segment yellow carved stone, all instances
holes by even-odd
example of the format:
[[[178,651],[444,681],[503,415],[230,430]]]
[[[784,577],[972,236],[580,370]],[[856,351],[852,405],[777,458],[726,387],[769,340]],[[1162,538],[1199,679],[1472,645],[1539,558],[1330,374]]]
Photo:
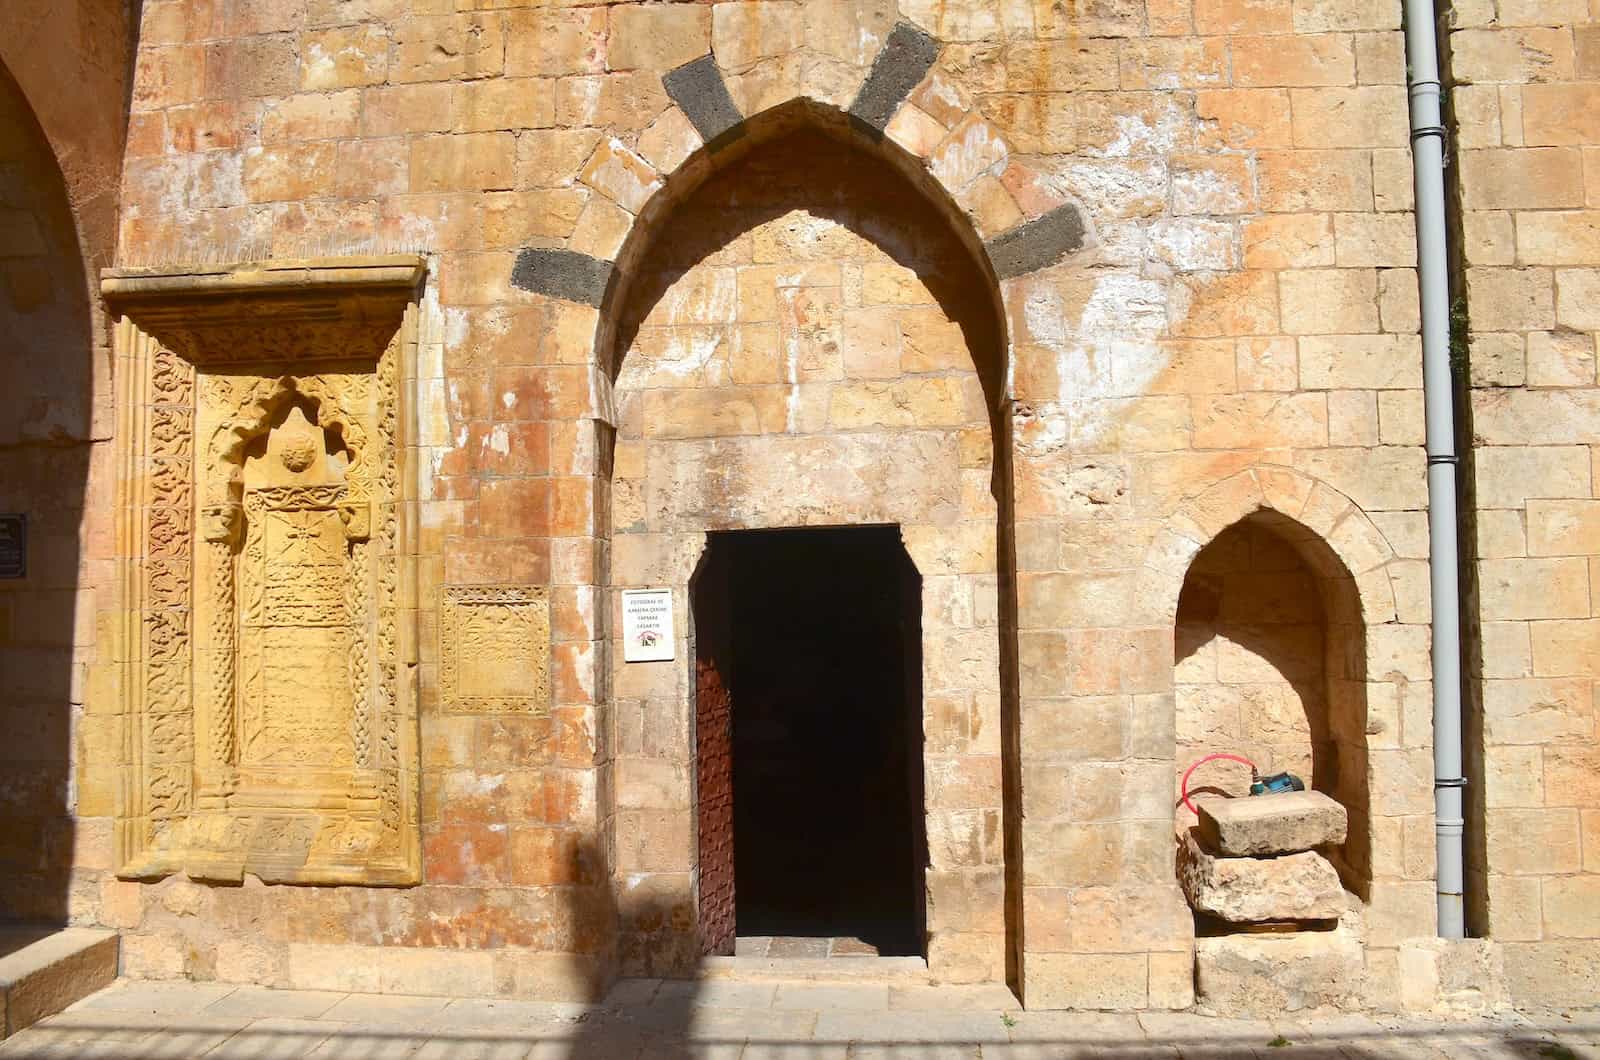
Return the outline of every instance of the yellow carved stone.
[[[412,257],[252,265],[193,273],[113,272],[102,278],[106,301],[125,318],[117,339],[146,396],[142,429],[118,434],[129,474],[123,482],[120,551],[128,572],[129,620],[139,625],[124,690],[129,762],[118,828],[120,872],[133,877],[184,871],[195,877],[325,883],[408,883],[419,879],[416,708],[401,674],[416,658],[398,616],[413,577],[400,509],[405,365],[414,354],[414,307],[422,265]]]

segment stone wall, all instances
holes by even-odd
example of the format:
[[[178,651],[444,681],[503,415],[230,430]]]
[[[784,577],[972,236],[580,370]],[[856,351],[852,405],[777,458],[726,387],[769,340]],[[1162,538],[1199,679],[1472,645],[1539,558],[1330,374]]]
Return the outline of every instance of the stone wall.
[[[98,887],[74,888],[70,869],[110,869],[110,802],[99,796],[115,784],[114,772],[79,788],[71,777],[75,741],[94,738],[80,721],[96,637],[94,622],[112,553],[109,445],[112,413],[109,346],[98,301],[90,297],[95,269],[112,261],[132,23],[123,3],[87,0],[81,3],[9,5],[0,15],[0,319],[9,383],[0,402],[0,511],[27,515],[27,576],[0,582],[0,746],[0,815],[8,822],[0,852],[0,916],[47,920],[91,916]]]
[[[1600,606],[1593,575],[1600,544],[1593,444],[1596,440],[1595,292],[1600,258],[1593,208],[1600,193],[1593,165],[1600,132],[1593,106],[1600,94],[1595,28],[1561,4],[1458,4],[1450,45],[1461,209],[1460,261],[1466,298],[1461,326],[1470,370],[1471,488],[1474,494],[1475,608],[1480,639],[1471,677],[1483,750],[1473,797],[1469,916],[1475,930],[1504,943],[1507,978],[1514,1000],[1574,1001],[1594,994],[1600,963],[1600,750],[1593,716]]]
[[[118,219],[118,264],[151,266],[414,251],[429,259],[417,316],[403,497],[414,535],[422,884],[378,889],[117,879],[105,844],[77,855],[72,917],[122,929],[126,973],[403,992],[586,997],[633,959],[626,932],[657,931],[678,970],[693,959],[689,663],[627,667],[613,648],[613,587],[646,583],[684,590],[707,530],[836,521],[897,522],[923,577],[932,969],[946,978],[1009,978],[1032,1007],[1181,1008],[1192,1002],[1193,926],[1172,874],[1179,595],[1197,553],[1263,508],[1301,528],[1312,568],[1332,557],[1354,588],[1326,640],[1360,647],[1324,668],[1330,714],[1364,697],[1365,768],[1345,771],[1342,797],[1371,811],[1367,1003],[1393,1004],[1400,941],[1433,927],[1426,520],[1414,255],[1399,6],[1345,0],[1130,0],[1068,11],[1048,5],[822,0],[582,7],[416,0],[146,0],[142,7]],[[1484,668],[1488,921],[1527,997],[1552,996],[1574,981],[1562,962],[1593,961],[1593,878],[1582,874],[1595,808],[1588,650],[1591,345],[1584,336],[1589,234],[1584,32],[1485,5],[1458,8],[1453,50],[1469,299]],[[544,589],[549,603],[548,710],[472,715],[443,705],[438,604],[446,587]],[[80,834],[110,836],[127,736],[101,666],[77,747]],[[97,594],[76,663],[105,662],[120,603]],[[109,498],[116,473],[96,465],[88,491]]]
[[[1428,644],[1416,297],[1399,8],[1377,4],[1199,4],[1106,13],[1093,33],[1143,35],[1135,40],[1051,39],[1067,27],[1034,19],[1038,42],[1013,44],[970,66],[997,75],[981,104],[1087,207],[1098,239],[1092,259],[1006,283],[1016,369],[1015,470],[1022,712],[1024,927],[1028,999],[1052,1005],[1184,1005],[1190,982],[1186,908],[1170,889],[1174,726],[1172,635],[1179,590],[1193,555],[1236,520],[1269,506],[1329,542],[1360,585],[1368,672],[1389,682],[1385,709],[1399,713],[1401,688],[1425,711]],[[1370,906],[1369,982],[1393,983],[1396,939],[1433,923],[1431,884],[1404,878],[1398,841],[1378,861]],[[1376,815],[1426,813],[1429,733],[1425,723],[1372,756],[1367,780]]]
[[[112,264],[118,228],[118,205],[136,32],[133,3],[123,0],[20,0],[0,12],[0,61],[21,90],[54,155],[74,214],[78,236],[89,267],[85,280],[93,286],[93,270]],[[109,414],[110,391],[97,385],[95,394],[103,398],[102,414]],[[107,337],[97,333],[97,342],[104,343]]]
[[[27,576],[0,581],[0,666],[7,676],[0,692],[0,812],[8,821],[0,856],[0,908],[31,919],[63,919],[67,913],[68,874],[76,852],[70,788],[74,706],[83,702],[83,687],[74,647],[92,644],[92,623],[93,580],[80,585],[81,572],[95,570],[81,561],[86,479],[89,475],[92,324],[73,218],[55,158],[18,86],[0,69],[0,219],[5,231],[0,271],[0,333],[13,385],[0,398],[0,511],[26,515]]]

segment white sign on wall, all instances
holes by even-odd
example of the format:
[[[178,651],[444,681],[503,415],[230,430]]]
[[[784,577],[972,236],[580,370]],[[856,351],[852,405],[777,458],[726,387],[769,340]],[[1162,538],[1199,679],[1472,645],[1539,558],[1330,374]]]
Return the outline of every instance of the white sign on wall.
[[[672,593],[671,589],[637,589],[623,591],[623,618],[624,658],[626,662],[669,661],[674,658],[674,631]]]

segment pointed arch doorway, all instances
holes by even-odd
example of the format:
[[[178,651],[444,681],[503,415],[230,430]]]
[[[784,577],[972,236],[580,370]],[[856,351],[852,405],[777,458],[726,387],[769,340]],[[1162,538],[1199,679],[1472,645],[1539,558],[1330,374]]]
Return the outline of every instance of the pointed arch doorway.
[[[600,312],[604,363],[611,367],[615,433],[605,438],[613,622],[628,588],[671,589],[683,648],[675,662],[627,663],[613,640],[617,858],[624,974],[684,974],[726,942],[726,927],[750,902],[738,885],[716,920],[717,866],[702,860],[698,747],[704,669],[698,656],[695,573],[710,536],[749,532],[893,528],[921,579],[917,652],[921,753],[914,753],[925,794],[917,832],[928,837],[924,871],[911,916],[921,945],[889,948],[926,955],[928,973],[948,982],[1007,979],[1020,915],[1017,859],[1008,853],[1006,763],[1018,760],[1003,734],[1015,710],[1015,606],[1010,576],[1010,416],[1004,393],[1006,340],[995,281],[950,209],[889,156],[897,150],[804,103],[751,120],[736,143],[683,163],[687,186],[664,188],[667,204],[646,206]],[[719,675],[733,717],[742,709],[732,671]]]

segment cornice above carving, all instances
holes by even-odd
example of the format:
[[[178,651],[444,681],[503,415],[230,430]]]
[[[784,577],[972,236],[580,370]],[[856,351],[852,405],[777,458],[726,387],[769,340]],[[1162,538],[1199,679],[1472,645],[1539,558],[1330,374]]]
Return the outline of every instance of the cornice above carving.
[[[188,361],[202,365],[335,360],[377,361],[400,322],[408,304],[415,300],[426,270],[424,260],[415,254],[265,261],[210,267],[113,269],[102,271],[101,293],[112,313],[130,318],[137,326]]]

